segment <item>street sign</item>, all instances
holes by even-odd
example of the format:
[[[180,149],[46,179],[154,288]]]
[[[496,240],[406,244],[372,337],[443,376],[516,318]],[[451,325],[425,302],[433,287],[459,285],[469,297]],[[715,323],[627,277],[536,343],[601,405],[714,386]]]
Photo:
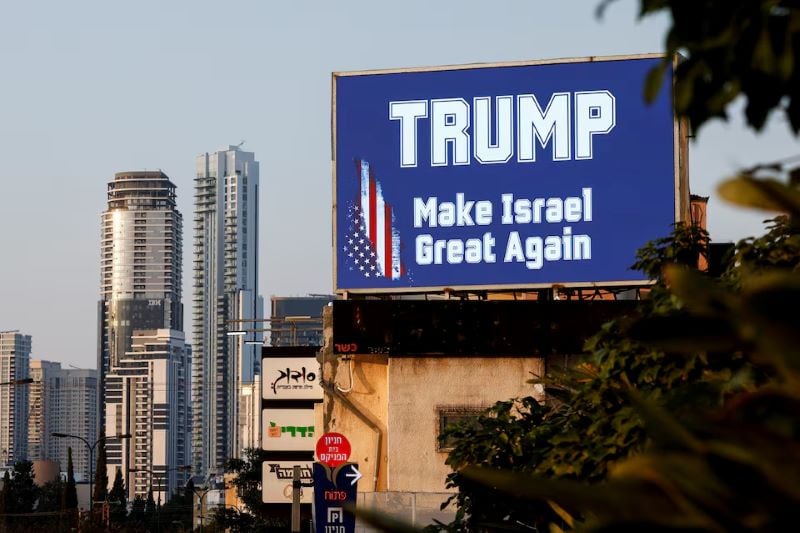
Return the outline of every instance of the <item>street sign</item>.
[[[300,480],[305,483],[312,479],[312,463],[308,461],[280,461],[264,460],[262,468],[262,503],[292,503],[293,466],[300,465]],[[302,489],[300,503],[311,503],[312,496],[311,489]]]
[[[348,461],[351,453],[351,445],[345,436],[339,433],[329,432],[321,436],[318,440],[316,446],[316,455],[319,462],[331,467],[335,467]]]
[[[315,443],[314,408],[297,409],[267,408],[262,410],[262,449],[270,451],[313,451]]]
[[[362,476],[355,463],[344,463],[333,469],[320,463],[313,463],[315,518],[315,531],[323,533],[355,533],[355,516],[345,508],[348,507],[355,507],[357,499],[357,480]]]
[[[320,366],[315,356],[306,357],[266,357],[262,359],[262,399],[267,400],[303,400],[322,401],[323,395],[323,390],[319,384]]]

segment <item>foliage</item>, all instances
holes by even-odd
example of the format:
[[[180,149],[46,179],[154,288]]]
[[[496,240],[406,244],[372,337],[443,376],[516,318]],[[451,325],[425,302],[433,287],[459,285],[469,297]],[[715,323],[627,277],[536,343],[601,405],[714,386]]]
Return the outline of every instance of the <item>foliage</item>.
[[[627,336],[633,317],[624,317],[604,325],[600,332],[586,342],[587,357],[573,369],[549,369],[549,378],[543,381],[549,401],[543,405],[531,397],[498,403],[475,422],[446,429],[443,437],[457,443],[446,461],[455,471],[447,477],[448,487],[460,489],[455,497],[459,514],[449,530],[464,530],[501,527],[510,530],[541,526],[558,519],[552,507],[543,501],[532,505],[486,489],[465,478],[460,471],[469,464],[554,478],[598,482],[605,478],[614,464],[642,450],[647,441],[643,419],[627,398],[626,391],[633,387],[654,395],[684,420],[691,421],[700,406],[719,406],[732,388],[741,388],[753,380],[741,357],[713,358],[700,353],[677,353],[669,346],[654,348],[646,346]],[[638,253],[636,267],[659,279],[666,264],[695,264],[709,242],[707,234],[700,228],[678,225],[671,236],[648,244]],[[649,298],[640,305],[641,316],[660,317],[682,317],[680,303],[671,296],[662,282],[654,287]],[[691,405],[684,403],[688,394],[694,399]]]
[[[108,496],[108,492],[107,459],[105,443],[105,429],[101,427],[98,439],[96,460],[95,476],[93,490],[92,501],[102,502],[106,500]]]
[[[31,461],[25,460],[20,460],[15,463],[9,486],[12,497],[10,503],[11,507],[5,512],[16,513],[32,513],[39,497],[39,488],[35,485],[34,478],[33,465]]]
[[[6,530],[8,521],[5,515],[10,512],[12,507],[11,480],[10,475],[8,470],[6,470],[3,479],[3,486],[0,490],[0,530]]]
[[[266,457],[264,450],[256,448],[247,448],[243,454],[243,458],[232,458],[227,461],[225,467],[226,472],[235,474],[232,481],[240,500],[244,503],[244,509],[237,509],[227,508],[216,512],[214,516],[214,523],[222,528],[230,528],[241,531],[286,531],[289,527],[288,515],[277,510],[275,505],[263,504],[262,499],[261,485],[262,475],[262,464]]]
[[[39,489],[39,495],[36,506],[36,512],[55,512],[63,510],[63,497],[65,493],[66,484],[58,476],[56,479],[45,484]]]
[[[66,486],[64,487],[63,508],[66,509],[77,509],[78,505],[78,500],[76,484],[74,476],[74,468],[73,463],[72,448],[68,446],[68,469]]]
[[[240,498],[249,510],[256,515],[266,515],[266,507],[262,500],[261,492],[262,464],[266,458],[266,454],[263,450],[255,448],[249,448],[244,451],[243,458],[230,458],[225,465],[225,472],[236,474],[232,482],[235,487]]]
[[[194,485],[191,478],[184,489],[176,491],[169,500],[168,502],[161,506],[159,513],[160,529],[165,530],[168,528],[175,530],[191,531],[192,527],[192,517]]]
[[[145,510],[146,504],[145,499],[138,495],[136,495],[132,501],[130,514],[128,520],[133,524],[136,529],[141,529],[145,521]]]
[[[590,353],[579,380],[565,371],[560,388],[550,378],[548,397],[558,399],[541,407],[524,400],[509,419],[510,403],[499,404],[475,425],[450,431],[461,438],[448,460],[455,470],[448,481],[458,489],[459,517],[447,530],[475,530],[494,518],[503,520],[504,529],[513,529],[519,516],[554,532],[573,528],[592,531],[795,531],[800,500],[800,315],[794,309],[800,293],[800,171],[784,161],[750,168],[720,186],[719,195],[733,203],[780,212],[764,236],[739,242],[732,266],[719,284],[689,269],[708,237],[698,234],[677,235],[645,246],[635,266],[659,281],[636,317],[607,324],[585,347]],[[678,51],[682,57],[675,70],[674,101],[678,115],[688,118],[695,130],[712,117],[725,117],[727,105],[740,94],[747,98],[746,115],[749,125],[761,130],[771,110],[783,110],[795,134],[800,128],[800,4],[791,0],[707,0],[699,3],[673,0],[640,0],[640,16],[663,12],[671,14],[665,61],[650,73],[644,87],[645,99],[652,100],[663,85],[666,68]],[[481,514],[491,500],[504,505],[485,516]],[[540,515],[524,516],[533,504],[546,510]],[[542,421],[526,433],[530,420]],[[614,0],[603,0],[600,13]]]
[[[233,533],[246,533],[252,531],[257,530],[257,522],[255,517],[248,513],[235,508],[227,507],[216,507],[212,516],[211,526]]]
[[[127,499],[125,485],[122,475],[121,469],[117,468],[112,488],[108,495],[107,499],[111,505],[110,510],[110,518],[112,523],[119,524],[123,523],[127,516]]]
[[[672,22],[666,37],[667,60],[651,72],[645,85],[645,99],[653,100],[664,80],[665,67],[678,52],[682,56],[675,73],[675,106],[679,115],[687,116],[695,130],[712,117],[726,117],[726,106],[738,96],[743,95],[747,100],[745,111],[747,122],[758,131],[763,127],[771,111],[777,109],[783,112],[795,134],[800,128],[800,71],[797,67],[800,54],[800,5],[794,0],[706,0],[695,2],[680,0],[640,0],[640,16],[668,12]],[[599,9],[600,14],[613,0],[603,0]]]

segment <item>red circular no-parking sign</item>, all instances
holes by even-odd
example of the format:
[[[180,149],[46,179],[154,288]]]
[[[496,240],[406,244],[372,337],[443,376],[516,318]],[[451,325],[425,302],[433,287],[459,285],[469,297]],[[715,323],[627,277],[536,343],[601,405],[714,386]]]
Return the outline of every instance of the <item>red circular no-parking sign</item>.
[[[316,456],[319,462],[331,467],[335,467],[348,461],[351,453],[351,446],[347,438],[343,434],[332,432],[321,435],[316,444]]]

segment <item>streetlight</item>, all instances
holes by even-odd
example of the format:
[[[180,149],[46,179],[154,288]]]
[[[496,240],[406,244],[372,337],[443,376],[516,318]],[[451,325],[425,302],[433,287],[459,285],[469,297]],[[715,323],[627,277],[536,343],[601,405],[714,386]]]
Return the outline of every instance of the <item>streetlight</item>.
[[[91,444],[84,438],[80,436],[56,432],[54,432],[50,435],[57,438],[73,438],[81,440],[86,445],[89,450],[90,456],[90,463],[89,461],[90,472],[89,481],[90,511],[93,510],[93,492],[92,487],[94,474],[93,470],[94,460],[94,448],[101,442],[112,439],[130,439],[132,434],[121,434],[101,437]]]
[[[207,495],[213,488],[209,485],[210,486],[198,488],[192,487],[193,493],[198,496],[198,508],[199,512],[200,532],[203,533],[204,529],[204,525],[203,521],[204,517],[204,510],[203,506],[204,500]],[[194,514],[192,520],[192,526],[194,526]],[[194,501],[192,506],[194,510]]]

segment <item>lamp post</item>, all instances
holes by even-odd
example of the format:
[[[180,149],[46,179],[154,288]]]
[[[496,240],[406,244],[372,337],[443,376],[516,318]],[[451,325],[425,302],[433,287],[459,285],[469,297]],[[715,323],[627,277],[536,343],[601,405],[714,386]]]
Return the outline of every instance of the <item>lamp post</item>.
[[[130,439],[132,434],[121,434],[101,437],[91,444],[84,438],[80,436],[55,432],[50,435],[57,438],[73,438],[81,440],[86,445],[89,450],[90,458],[89,466],[90,470],[89,483],[89,493],[90,513],[93,508],[93,486],[92,488],[94,473],[93,469],[94,461],[94,451],[96,446],[101,442],[113,439]]]
[[[204,500],[208,493],[212,490],[212,486],[208,486],[203,488],[192,488],[194,494],[198,495],[198,503],[200,527],[200,532],[203,533],[204,531],[204,525],[203,521],[204,515],[203,510],[203,504]],[[194,508],[194,501],[193,506]]]

